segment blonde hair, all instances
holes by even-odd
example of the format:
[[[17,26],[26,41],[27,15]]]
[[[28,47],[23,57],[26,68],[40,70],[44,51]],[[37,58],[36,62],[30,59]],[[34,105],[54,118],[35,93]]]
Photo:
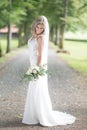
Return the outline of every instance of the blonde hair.
[[[44,16],[40,16],[33,22],[31,32],[33,34],[37,34],[35,32],[36,26],[40,24],[44,26],[44,29],[42,33],[44,33],[45,29],[45,23]]]

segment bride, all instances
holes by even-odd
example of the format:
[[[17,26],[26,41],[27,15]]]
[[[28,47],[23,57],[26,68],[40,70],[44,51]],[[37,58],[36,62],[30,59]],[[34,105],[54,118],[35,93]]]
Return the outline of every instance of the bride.
[[[24,111],[22,123],[32,125],[32,124],[36,124],[40,123],[43,126],[48,126],[65,125],[70,124],[74,123],[74,122],[76,118],[73,116],[72,115],[57,111],[52,110],[52,106],[49,94],[48,88],[48,84],[47,75],[40,77],[38,80],[30,82],[29,85],[25,106],[25,110]],[[48,45],[49,35],[49,27],[47,18],[44,16],[39,16],[35,21],[32,26],[32,36],[28,41],[29,52],[30,66],[32,67],[34,65],[38,66],[40,65],[47,64]]]

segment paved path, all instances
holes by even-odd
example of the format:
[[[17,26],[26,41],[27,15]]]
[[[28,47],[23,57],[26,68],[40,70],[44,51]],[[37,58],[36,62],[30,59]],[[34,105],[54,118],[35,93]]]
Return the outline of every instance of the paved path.
[[[48,76],[49,89],[50,95],[52,101],[53,109],[65,112],[72,114],[77,117],[77,119],[75,123],[71,125],[64,126],[44,127],[43,127],[39,125],[35,126],[31,126],[25,125],[21,123],[23,111],[24,111],[24,107],[27,91],[28,82],[19,83],[22,74],[26,71],[29,65],[28,53],[28,49],[23,49],[19,51],[12,56],[6,60],[6,62],[2,64],[0,64],[0,130],[87,130],[87,77],[84,77],[69,67],[68,66],[64,61],[59,58],[58,54],[57,54],[50,48],[49,47],[48,67],[51,73],[52,74]]]

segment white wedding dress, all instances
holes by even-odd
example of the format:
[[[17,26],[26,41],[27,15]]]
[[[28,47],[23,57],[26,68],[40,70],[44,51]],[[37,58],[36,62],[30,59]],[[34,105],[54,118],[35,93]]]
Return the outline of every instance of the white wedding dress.
[[[52,110],[52,106],[49,94],[48,87],[47,75],[40,77],[37,81],[33,81],[29,83],[29,86],[26,100],[24,113],[22,123],[31,125],[33,124],[37,124],[39,123],[44,126],[48,126],[63,125],[72,124],[75,120],[76,118],[73,116],[72,115],[57,111]],[[37,49],[38,48],[37,39],[33,39],[28,41],[29,50],[30,66],[35,65],[36,65],[37,61],[38,52]],[[43,46],[43,50],[42,59],[41,63],[43,64],[45,63],[44,52],[44,44]]]

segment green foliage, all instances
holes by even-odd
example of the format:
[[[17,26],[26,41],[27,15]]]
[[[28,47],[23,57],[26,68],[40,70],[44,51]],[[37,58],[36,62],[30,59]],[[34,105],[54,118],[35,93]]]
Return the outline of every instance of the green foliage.
[[[75,30],[79,27],[77,26],[83,27],[81,26],[87,27],[87,21],[86,23],[87,13],[86,15],[87,9],[87,0],[71,0],[69,1],[67,0],[68,3],[67,8],[67,18],[65,19],[63,19],[64,4],[64,0],[54,0],[56,1],[48,0],[25,0],[14,0],[16,1],[10,0],[1,0],[0,3],[0,27],[2,27],[9,23],[9,18],[12,23],[20,24],[22,22],[29,21],[30,25],[32,23],[33,19],[34,19],[39,15],[46,15],[48,18],[50,22],[50,24],[61,24],[61,21],[65,20],[67,25],[67,29]]]
[[[3,0],[5,1],[1,0],[0,3],[0,28],[1,28],[9,24],[9,22],[12,23],[16,23],[16,24],[20,22],[22,19],[23,21],[23,16],[27,15],[26,14],[25,12],[25,8],[23,8],[23,6],[24,2],[22,0],[18,1],[20,0],[11,1],[13,0]]]
[[[47,72],[46,65],[47,64],[42,64],[44,65],[30,67],[29,68],[27,71],[22,77],[20,81],[22,81],[24,79],[28,79],[28,81],[35,81],[41,77],[42,76],[46,75],[48,71]]]
[[[83,29],[87,28],[87,21],[86,23],[87,16],[87,12],[86,14],[87,10],[87,0],[76,0],[78,1],[74,0],[70,0],[69,2],[68,0],[68,9],[67,13],[66,26],[67,24],[66,29],[73,31],[79,30],[80,29],[78,28]]]
[[[19,39],[23,39],[19,41],[21,47],[22,44],[25,44],[30,36],[31,30],[31,25],[35,18],[39,15],[45,15],[48,19],[50,26],[50,28],[53,27],[53,32],[51,33],[51,37],[52,35],[54,36],[53,39],[55,41],[57,41],[58,38],[62,37],[61,39],[63,39],[63,34],[65,32],[60,30],[62,30],[62,26],[65,25],[67,26],[64,26],[64,29],[74,31],[81,29],[86,29],[87,27],[87,6],[87,0],[52,0],[0,0],[0,28],[1,28],[8,25],[9,23],[12,24],[16,24],[19,29],[20,33],[18,36],[19,36]],[[57,29],[60,36],[61,35],[61,36],[57,37]],[[65,6],[65,1],[68,3]],[[62,32],[63,32],[62,34],[59,33]],[[21,35],[24,34],[24,36]]]

